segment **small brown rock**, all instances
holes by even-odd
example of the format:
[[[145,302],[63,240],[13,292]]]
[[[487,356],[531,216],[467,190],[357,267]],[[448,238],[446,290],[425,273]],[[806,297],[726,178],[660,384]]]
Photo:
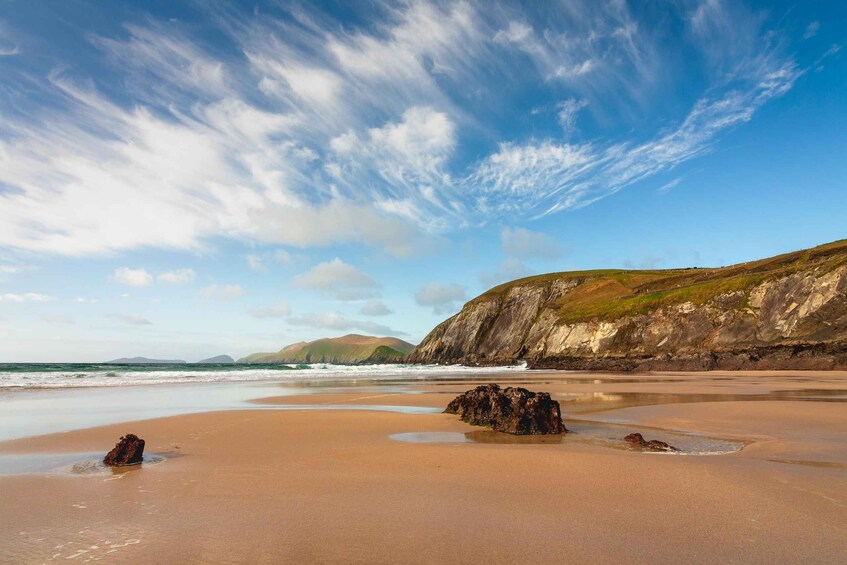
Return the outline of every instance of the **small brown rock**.
[[[646,450],[661,452],[675,452],[680,450],[664,442],[657,440],[646,441],[640,433],[633,433],[628,435],[624,439],[626,442]]]
[[[123,436],[113,449],[103,458],[103,464],[110,466],[124,466],[140,464],[143,459],[143,453],[145,445],[145,441],[133,434],[128,434]]]

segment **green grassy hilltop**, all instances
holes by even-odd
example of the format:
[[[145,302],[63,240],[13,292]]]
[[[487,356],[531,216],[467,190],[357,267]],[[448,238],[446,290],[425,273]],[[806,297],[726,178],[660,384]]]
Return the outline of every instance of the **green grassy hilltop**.
[[[613,320],[630,315],[647,313],[663,306],[688,302],[698,305],[704,304],[721,295],[739,291],[746,291],[765,281],[817,267],[824,272],[837,268],[847,262],[847,240],[840,240],[829,244],[756,261],[718,268],[696,268],[661,270],[600,270],[550,273],[516,280],[493,288],[473,300],[487,300],[494,296],[507,294],[512,287],[536,284],[540,285],[571,278],[577,285],[557,302],[557,312],[562,322],[573,323],[595,319]],[[746,299],[738,307],[747,308]]]
[[[239,363],[255,364],[276,363],[323,363],[346,364],[394,363],[401,361],[414,349],[414,345],[394,337],[376,337],[351,334],[342,337],[321,339],[310,342],[301,342],[289,345],[277,352],[252,354],[239,360]]]

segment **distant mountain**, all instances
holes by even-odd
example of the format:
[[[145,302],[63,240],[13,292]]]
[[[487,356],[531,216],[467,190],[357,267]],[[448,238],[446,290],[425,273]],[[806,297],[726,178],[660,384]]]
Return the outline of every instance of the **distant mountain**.
[[[142,357],[133,357],[131,358],[121,358],[112,360],[107,362],[109,364],[186,364],[186,361],[182,360],[171,360],[153,359]]]
[[[198,361],[194,364],[232,364],[236,361],[231,357],[227,355],[221,355]]]
[[[323,363],[346,364],[376,364],[402,362],[415,346],[398,338],[366,336],[351,334],[342,337],[321,339],[310,342],[301,342],[289,345],[274,353],[255,353],[241,359],[237,362],[251,364],[284,363]]]

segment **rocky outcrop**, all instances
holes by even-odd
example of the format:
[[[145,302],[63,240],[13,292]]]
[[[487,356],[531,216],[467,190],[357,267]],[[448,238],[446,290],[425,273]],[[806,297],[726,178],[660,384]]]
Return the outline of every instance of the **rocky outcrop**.
[[[626,436],[624,439],[627,443],[643,450],[659,452],[676,452],[680,450],[664,442],[657,440],[646,441],[640,433],[633,433]]]
[[[497,384],[487,384],[463,393],[450,402],[444,413],[459,415],[462,420],[473,425],[492,427],[493,430],[518,435],[541,434],[559,434],[567,431],[562,421],[559,403],[551,398],[548,393],[535,393],[523,388],[509,387],[502,389]]]
[[[103,458],[103,464],[110,466],[123,466],[140,464],[143,460],[143,453],[145,445],[145,441],[133,434],[128,434],[123,436],[113,449]]]
[[[818,369],[847,369],[847,242],[842,242],[746,264],[716,269],[690,269],[659,271],[604,271],[561,273],[527,278],[496,287],[466,304],[459,313],[436,327],[409,356],[407,362],[478,365],[513,364],[524,360],[531,368],[602,370]]]

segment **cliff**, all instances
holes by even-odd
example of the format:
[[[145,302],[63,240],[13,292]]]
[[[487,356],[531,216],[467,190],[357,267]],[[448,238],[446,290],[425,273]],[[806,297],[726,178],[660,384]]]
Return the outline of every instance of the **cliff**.
[[[467,303],[460,312],[435,328],[410,355],[407,362],[480,365],[510,364],[523,360],[532,368],[611,370],[808,369],[847,369],[847,239],[815,248],[724,268],[638,271],[612,270],[557,273],[525,278],[495,287]]]
[[[322,339],[310,342],[301,342],[289,345],[275,353],[255,353],[239,360],[239,363],[257,364],[278,363],[313,363],[360,364],[399,363],[414,349],[414,345],[393,337],[377,337],[352,334],[343,337]]]

